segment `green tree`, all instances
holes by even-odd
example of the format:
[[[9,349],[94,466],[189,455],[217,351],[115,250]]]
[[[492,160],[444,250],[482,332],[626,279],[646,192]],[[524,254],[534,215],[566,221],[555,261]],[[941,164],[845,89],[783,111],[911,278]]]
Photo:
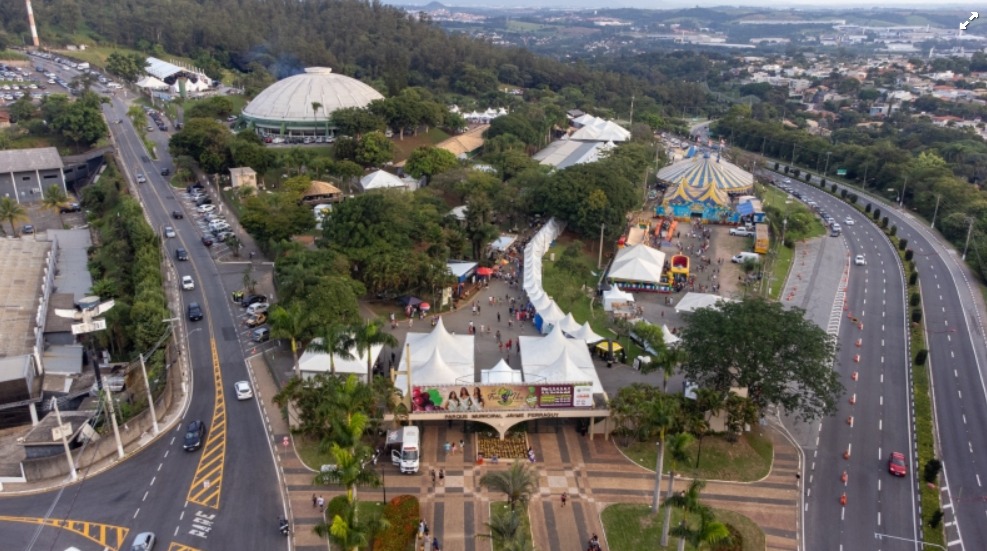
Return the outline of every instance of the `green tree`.
[[[325,323],[314,330],[315,337],[307,348],[328,354],[330,365],[330,374],[335,375],[336,371],[335,360],[337,356],[342,360],[354,360],[353,350],[355,342],[351,328],[347,325],[335,323]]]
[[[538,489],[537,476],[524,462],[514,461],[508,470],[489,471],[481,477],[480,484],[489,490],[504,493],[513,512],[517,505],[526,503],[530,497]]]
[[[416,178],[420,178],[424,176],[429,180],[434,176],[438,174],[457,167],[459,163],[454,154],[446,150],[430,146],[426,146],[415,149],[409,157],[405,165],[406,171]]]
[[[194,159],[205,172],[214,174],[226,171],[230,166],[230,144],[232,140],[232,136],[224,124],[212,119],[196,118],[187,121],[181,130],[172,135],[169,145],[169,149],[173,157],[186,155]]]
[[[287,240],[292,236],[304,233],[315,226],[315,218],[310,208],[298,202],[298,195],[294,193],[272,193],[258,195],[247,198],[243,203],[243,212],[241,219],[242,226],[261,242],[278,243]]]
[[[53,184],[44,190],[44,194],[42,204],[44,208],[57,214],[60,222],[60,226],[64,227],[64,222],[62,218],[61,211],[62,206],[68,201],[68,196],[59,184]]]
[[[145,69],[146,62],[146,58],[143,54],[135,52],[129,53],[115,51],[110,53],[107,59],[107,70],[111,73],[119,76],[127,81],[134,82],[142,75]]]
[[[672,435],[668,438],[667,454],[677,463],[685,463],[689,458],[686,449],[692,442],[692,435],[683,432]],[[660,542],[663,547],[668,545],[668,538],[671,520],[671,508],[666,506]],[[670,469],[669,472],[665,503],[669,504],[674,497],[673,488],[675,473],[674,469]]]
[[[289,339],[296,379],[301,377],[299,362],[299,342],[307,339],[311,333],[313,321],[310,314],[302,303],[293,303],[287,308],[277,304],[270,311],[271,336],[278,339]]]
[[[365,133],[373,131],[379,131],[383,129],[385,125],[384,120],[367,109],[351,107],[340,109],[333,111],[331,118],[332,124],[342,135],[355,137],[358,139]]]
[[[8,196],[0,197],[0,220],[5,220],[11,225],[12,235],[17,236],[16,223],[28,220],[27,212],[24,207],[19,204],[16,200]]]
[[[393,142],[385,136],[382,132],[376,131],[372,131],[365,134],[358,140],[356,148],[356,162],[366,166],[380,166],[389,161],[393,161],[395,150]]]
[[[8,106],[8,110],[13,122],[18,123],[24,123],[32,119],[37,115],[38,111],[29,95],[26,94]]]
[[[770,404],[782,405],[788,413],[806,421],[833,413],[843,387],[832,367],[836,346],[832,339],[820,328],[806,319],[801,309],[787,310],[779,303],[749,298],[741,301],[720,303],[716,308],[701,309],[691,314],[678,345],[684,352],[687,358],[681,370],[701,387],[714,389],[725,394],[735,387],[746,388],[751,399],[761,411]]]
[[[667,432],[679,424],[679,402],[669,395],[656,393],[653,400],[646,410],[646,423],[657,437],[658,445],[656,476],[660,478],[663,468]],[[656,487],[656,492],[653,497],[652,512],[657,512],[659,497]]]
[[[678,536],[689,541],[698,551],[729,539],[731,534],[725,524],[716,521],[711,509],[700,502],[700,495],[702,490],[706,485],[705,481],[695,479],[690,484],[689,488],[681,494],[671,498],[668,503],[670,507],[676,507],[694,514],[700,519],[697,526],[691,527],[684,521],[677,532]]]

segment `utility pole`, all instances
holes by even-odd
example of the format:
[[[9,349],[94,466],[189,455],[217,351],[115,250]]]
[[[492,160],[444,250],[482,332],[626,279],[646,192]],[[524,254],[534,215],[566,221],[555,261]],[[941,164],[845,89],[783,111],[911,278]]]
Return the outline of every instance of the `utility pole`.
[[[76,481],[78,477],[73,457],[71,453],[67,437],[72,433],[71,424],[67,426],[63,425],[58,406],[57,399],[53,397],[51,402],[55,411],[58,426],[57,430],[60,434],[69,467],[70,475],[72,481]]]
[[[941,198],[941,194],[937,194],[937,200],[934,211],[934,215],[933,215],[930,227],[932,229],[934,229],[939,206]]]
[[[797,148],[797,144],[793,144],[793,150],[792,154],[791,167],[794,168]]]
[[[635,97],[633,94],[631,98],[630,110],[629,121],[629,125],[632,129],[633,125],[634,103]]]
[[[148,377],[143,352],[139,356],[142,373],[144,378],[148,401],[149,409],[153,425],[154,436],[159,434],[159,427],[154,406],[154,402]]]
[[[967,220],[969,220],[968,234],[967,235],[964,247],[964,250],[961,259],[965,261],[967,254],[971,236],[974,226],[975,218],[971,217]]]
[[[824,173],[824,178],[828,177],[828,167],[830,159],[831,154],[831,150],[827,152],[826,163]]]
[[[605,224],[601,223],[600,234],[600,238],[598,258],[598,270],[602,269],[602,256],[603,246],[604,232]]]
[[[906,174],[901,192],[901,195],[899,199],[899,208],[903,208],[904,199],[905,193],[905,191],[907,187],[908,175]]]

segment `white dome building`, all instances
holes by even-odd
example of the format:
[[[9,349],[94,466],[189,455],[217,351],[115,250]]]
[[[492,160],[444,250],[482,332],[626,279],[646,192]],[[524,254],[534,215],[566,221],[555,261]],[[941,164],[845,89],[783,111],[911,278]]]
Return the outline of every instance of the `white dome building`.
[[[278,135],[288,137],[305,137],[330,136],[332,132],[330,119],[333,112],[343,108],[362,108],[383,96],[371,87],[353,78],[333,73],[329,67],[310,67],[303,73],[286,78],[268,87],[253,99],[243,110],[241,118],[261,135]],[[313,102],[321,105],[317,110],[313,110]]]

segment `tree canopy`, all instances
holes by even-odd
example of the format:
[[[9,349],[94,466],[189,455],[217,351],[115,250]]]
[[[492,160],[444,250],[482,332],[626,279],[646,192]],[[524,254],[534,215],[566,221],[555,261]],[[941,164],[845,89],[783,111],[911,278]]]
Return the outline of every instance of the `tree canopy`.
[[[747,388],[750,398],[761,410],[770,405],[777,405],[801,419],[809,420],[833,413],[843,388],[833,367],[836,344],[826,332],[805,318],[804,311],[797,309],[786,310],[780,303],[750,298],[737,302],[722,302],[715,308],[703,308],[691,314],[683,331],[678,346],[685,354],[682,370],[688,378],[703,387],[715,390],[724,395],[733,387]]]

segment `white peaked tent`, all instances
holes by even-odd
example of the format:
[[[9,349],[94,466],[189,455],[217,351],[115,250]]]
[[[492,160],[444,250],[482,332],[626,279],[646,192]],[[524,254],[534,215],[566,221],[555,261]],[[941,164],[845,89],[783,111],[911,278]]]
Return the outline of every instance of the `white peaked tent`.
[[[382,170],[378,170],[361,178],[360,182],[361,188],[365,191],[392,188],[405,188],[414,189],[415,181],[401,178],[397,176]]]
[[[455,384],[459,379],[466,378],[472,383],[474,376],[474,337],[470,335],[453,335],[447,331],[440,317],[436,326],[430,333],[409,332],[406,337],[404,351],[397,367],[400,371],[408,370],[408,361],[404,356],[410,350],[411,357],[410,364],[412,385],[438,385]],[[400,391],[405,393],[409,392],[406,373],[398,373],[395,380],[395,387]]]
[[[678,304],[674,305],[676,313],[691,312],[703,308],[718,308],[717,304],[722,301],[733,302],[736,300],[713,294],[689,292],[679,300]]]
[[[631,132],[614,122],[599,118],[592,119],[594,120],[584,119],[581,123],[583,126],[571,134],[570,139],[580,141],[615,142],[621,142],[628,141],[631,136]]]
[[[523,382],[522,371],[514,369],[509,366],[503,358],[493,368],[481,370],[481,382],[485,384],[514,384]]]
[[[299,357],[299,366],[302,377],[306,379],[311,378],[320,373],[331,373],[330,356],[324,352],[317,351],[311,346]],[[341,375],[356,374],[365,382],[367,378],[367,356],[359,352],[355,346],[349,351],[353,359],[344,359],[336,355],[333,359],[336,373]],[[371,347],[370,356],[370,364],[375,365],[384,345],[376,345]],[[312,344],[321,344],[321,339],[313,339]]]
[[[681,339],[670,331],[667,325],[662,325],[662,330],[665,346],[675,346]]]
[[[572,339],[582,341],[587,345],[592,345],[605,339],[599,335],[590,327],[589,322],[586,322],[576,330],[568,333],[568,334]]]
[[[639,282],[652,283],[656,284],[660,282],[665,260],[665,253],[654,249],[645,244],[638,244],[622,248],[616,256],[607,278],[616,281]]]
[[[540,311],[550,307],[548,306],[554,302],[546,293],[542,292],[535,297],[529,297],[530,300],[536,311]]]
[[[527,375],[530,366],[541,366],[551,364],[561,355],[566,353],[568,347],[566,338],[560,328],[556,328],[543,337],[536,337],[522,336],[518,337],[521,345],[522,368]]]
[[[543,310],[537,310],[538,316],[540,316],[542,321],[541,329],[543,334],[552,329],[552,327],[558,324],[565,316],[565,314],[553,300]]]
[[[611,288],[603,292],[604,311],[613,311],[615,305],[619,306],[620,305],[632,302],[635,300],[632,294],[624,291],[616,287]]]
[[[591,382],[593,394],[604,392],[588,349],[584,342],[565,338],[560,329],[556,328],[544,337],[520,336],[522,367],[526,383]]]
[[[558,322],[558,325],[562,330],[565,334],[570,335],[581,328],[580,324],[575,320],[571,313],[567,313],[563,319]]]

